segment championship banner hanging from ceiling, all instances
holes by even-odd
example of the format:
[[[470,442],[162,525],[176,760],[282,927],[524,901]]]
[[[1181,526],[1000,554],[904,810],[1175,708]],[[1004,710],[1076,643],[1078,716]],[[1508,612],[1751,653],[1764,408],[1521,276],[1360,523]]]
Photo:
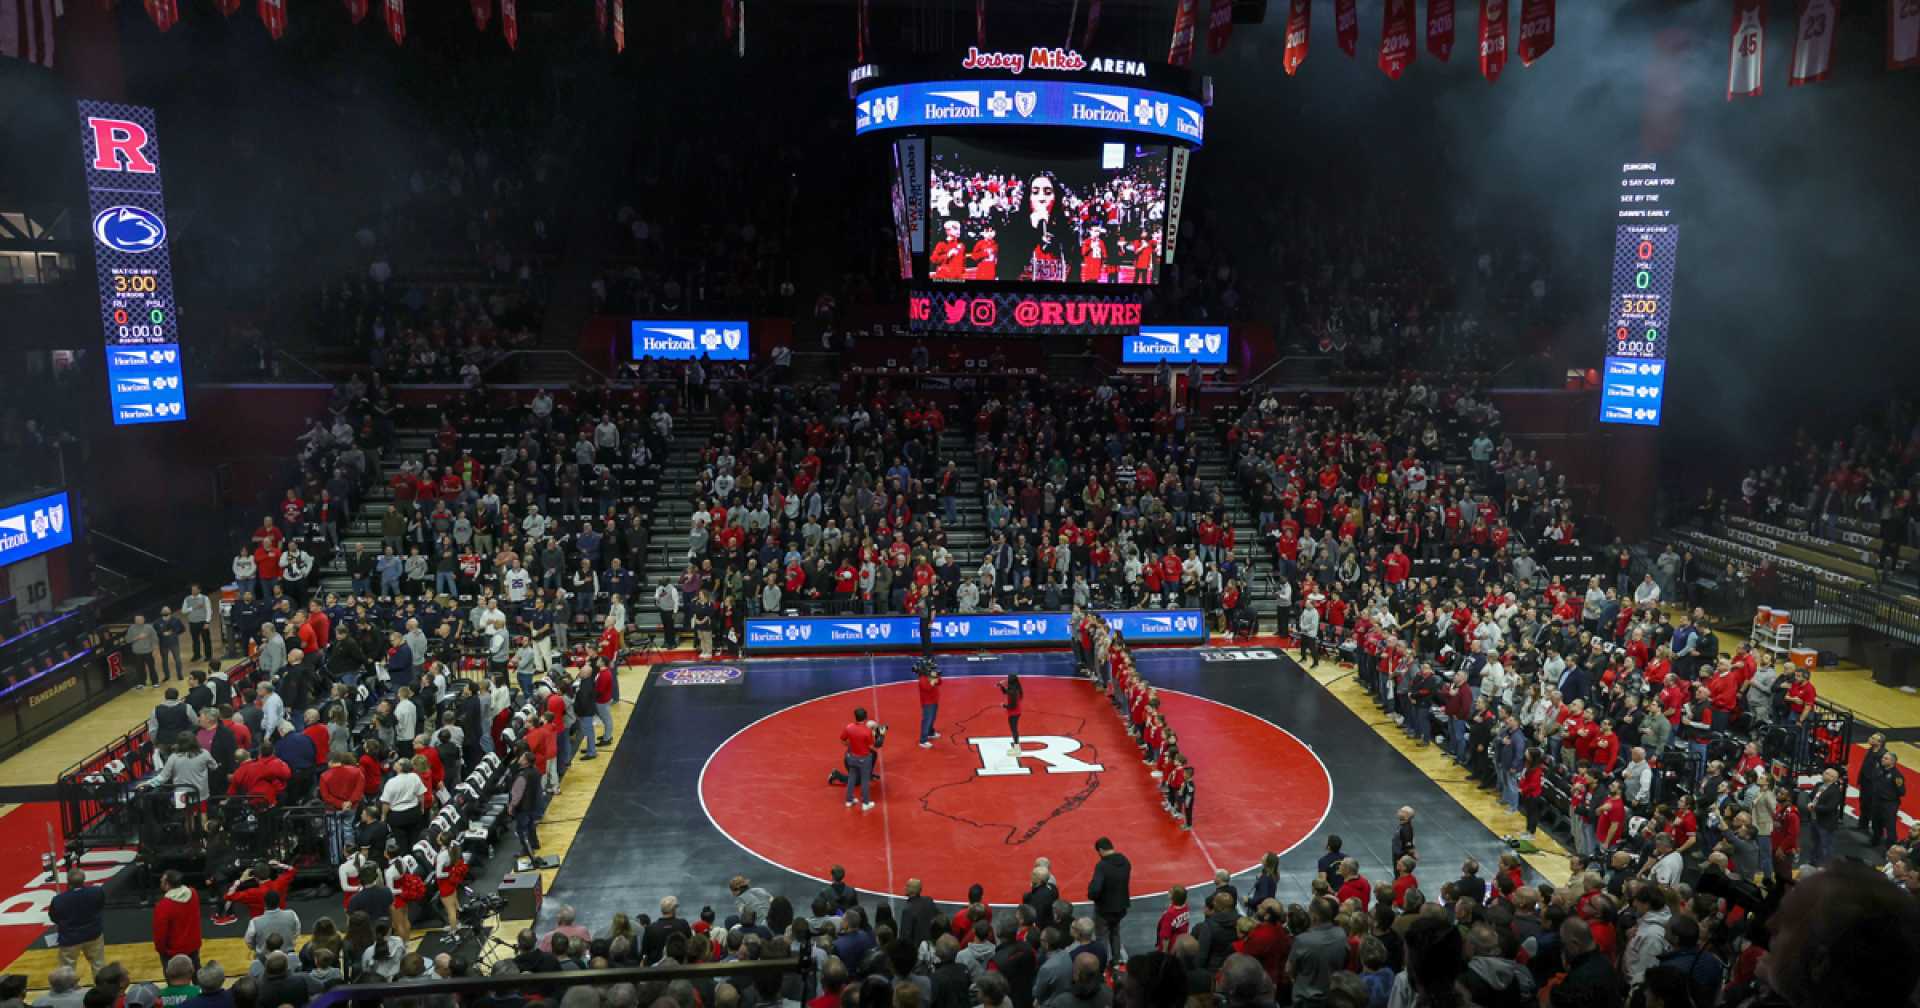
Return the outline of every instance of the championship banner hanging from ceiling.
[[[352,24],[357,25],[363,21],[368,12],[368,0],[344,0]]]
[[[170,30],[179,20],[178,0],[145,0],[144,5],[150,17],[161,33]]]
[[[241,0],[216,0],[216,7],[223,16],[230,17],[237,13],[241,6]]]
[[[1523,66],[1529,66],[1552,48],[1555,40],[1555,0],[1522,0],[1519,40],[1519,51]]]
[[[1169,64],[1180,66],[1190,65],[1193,55],[1200,0],[1176,0],[1176,19],[1171,38],[1168,59]]]
[[[603,42],[607,36],[609,19],[607,5],[607,0],[595,0],[595,7],[597,30]]]
[[[1836,39],[1839,0],[1800,0],[1794,52],[1788,85],[1794,87],[1827,80],[1830,74],[1832,55]]]
[[[733,41],[737,27],[738,12],[737,7],[737,0],[722,0],[723,36],[729,42]],[[862,15],[864,20],[865,11],[863,3]]]
[[[1497,81],[1507,60],[1509,31],[1508,0],[1480,0],[1480,26],[1479,43],[1480,67],[1483,77],[1489,81]]]
[[[1762,95],[1764,51],[1764,21],[1762,0],[1734,0],[1729,46],[1729,67],[1727,97],[1729,101],[1736,97],[1756,97]]]
[[[1209,52],[1216,55],[1224,52],[1230,41],[1233,30],[1233,0],[1212,0],[1210,13],[1208,37]]]
[[[1286,29],[1283,68],[1287,76],[1295,75],[1309,53],[1311,18],[1311,0],[1291,0]]]
[[[615,47],[617,53],[623,53],[626,45],[626,30],[624,12],[625,0],[613,0],[613,7],[612,16]]]
[[[388,32],[395,45],[404,46],[406,30],[405,0],[384,0],[384,15]]]
[[[1334,5],[1337,45],[1350,58],[1356,58],[1358,38],[1356,0],[1335,0]]]
[[[511,50],[517,51],[518,31],[517,0],[500,0],[500,12],[503,36]]]
[[[492,16],[492,0],[472,0],[471,6],[476,29],[481,32],[485,32]]]
[[[1414,0],[1386,0],[1378,59],[1379,69],[1393,80],[1398,80],[1415,58],[1414,31]]]
[[[258,13],[271,38],[277,41],[283,37],[287,23],[286,0],[259,0]]]
[[[1455,38],[1455,0],[1428,0],[1428,11],[1426,23],[1426,42],[1429,53],[1442,62],[1449,61]]]
[[[1888,20],[1887,43],[1887,69],[1900,70],[1920,65],[1920,0],[1887,0]]]
[[[1102,10],[1102,0],[1091,0],[1088,18],[1085,27],[1080,48],[1084,51],[1091,50],[1094,37],[1100,21]]]

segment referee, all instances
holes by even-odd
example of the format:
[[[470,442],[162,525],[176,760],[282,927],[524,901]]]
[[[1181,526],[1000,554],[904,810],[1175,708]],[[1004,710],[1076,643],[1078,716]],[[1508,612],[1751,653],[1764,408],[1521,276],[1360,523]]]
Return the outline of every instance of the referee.
[[[865,708],[856,708],[853,712],[853,721],[843,729],[840,739],[846,747],[845,762],[847,777],[845,788],[845,803],[848,808],[855,806],[855,788],[859,788],[859,799],[863,812],[874,808],[870,792],[878,742]]]

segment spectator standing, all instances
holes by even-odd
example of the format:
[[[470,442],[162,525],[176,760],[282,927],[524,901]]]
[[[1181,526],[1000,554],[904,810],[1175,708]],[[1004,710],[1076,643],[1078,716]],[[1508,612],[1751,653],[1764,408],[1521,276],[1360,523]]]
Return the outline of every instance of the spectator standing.
[[[154,627],[147,622],[145,615],[136,613],[123,634],[123,642],[132,658],[133,670],[137,675],[144,673],[136,684],[136,688],[146,688],[157,687],[160,683],[159,670],[156,664],[156,652],[158,648],[158,635]]]
[[[153,625],[157,637],[160,672],[163,680],[184,679],[185,675],[181,655],[181,638],[186,632],[186,625],[170,607],[162,607],[159,618]]]
[[[55,927],[59,961],[62,967],[73,968],[81,954],[85,955],[97,979],[100,971],[106,966],[103,932],[106,895],[104,887],[88,884],[85,872],[77,867],[67,874],[67,889],[54,897],[48,909],[48,916]]]
[[[213,604],[198,583],[191,585],[187,594],[182,601],[180,610],[185,622],[191,641],[191,661],[213,660],[210,628],[213,615]]]
[[[1130,907],[1131,864],[1125,855],[1117,851],[1109,838],[1101,837],[1094,843],[1098,861],[1088,884],[1087,898],[1094,904],[1094,918],[1099,927],[1098,936],[1106,945],[1114,959],[1126,959],[1121,934],[1121,925]]]
[[[202,943],[202,924],[198,892],[184,884],[179,871],[169,870],[163,876],[163,892],[154,909],[152,924],[153,943],[160,961],[168,964],[168,978],[170,985],[174,979],[171,963],[177,957],[187,960],[190,967],[185,976],[190,983],[193,973],[192,966],[197,964]]]

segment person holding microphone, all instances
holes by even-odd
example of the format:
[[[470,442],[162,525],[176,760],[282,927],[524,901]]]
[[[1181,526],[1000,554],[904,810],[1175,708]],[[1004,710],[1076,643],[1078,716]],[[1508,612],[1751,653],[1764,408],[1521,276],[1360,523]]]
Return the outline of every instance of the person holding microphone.
[[[844,761],[846,768],[845,803],[848,808],[854,807],[856,786],[859,791],[859,799],[863,812],[875,807],[871,799],[871,782],[877,757],[877,748],[884,744],[885,728],[869,721],[866,708],[855,708],[852,721],[843,729],[840,739],[846,748]]]
[[[1024,690],[1017,673],[1010,672],[1002,683],[998,685],[1005,698],[1003,705],[1008,721],[1009,733],[1013,739],[1009,749],[1010,755],[1018,756],[1021,751],[1019,736],[1019,721],[1021,713]]]

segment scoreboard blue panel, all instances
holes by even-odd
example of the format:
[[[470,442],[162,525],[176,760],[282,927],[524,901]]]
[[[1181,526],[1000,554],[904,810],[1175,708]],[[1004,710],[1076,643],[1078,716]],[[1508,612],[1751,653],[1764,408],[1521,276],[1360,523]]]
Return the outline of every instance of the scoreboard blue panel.
[[[1673,218],[1674,178],[1661,174],[1656,163],[1629,163],[1623,167],[1616,218],[1616,237],[1608,317],[1600,421],[1647,426],[1659,425],[1670,336],[1671,300],[1677,266],[1678,227]]]
[[[81,100],[79,106],[94,255],[114,423],[118,425],[185,420],[185,397],[181,374],[178,321],[172,281],[155,114],[150,108]]]

